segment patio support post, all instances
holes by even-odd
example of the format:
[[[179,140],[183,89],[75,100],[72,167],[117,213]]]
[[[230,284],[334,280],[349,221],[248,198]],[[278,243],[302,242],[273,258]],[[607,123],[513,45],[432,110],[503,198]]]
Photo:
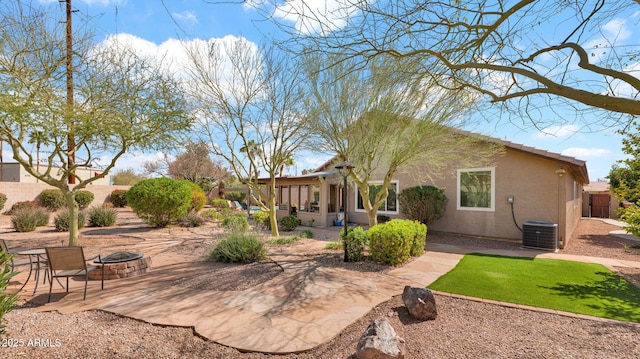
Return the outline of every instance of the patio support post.
[[[345,160],[334,167],[338,169],[344,180],[342,200],[343,201],[344,219],[343,217],[344,225],[343,243],[344,251],[344,262],[349,262],[348,247],[347,236],[348,238],[348,212],[347,203],[348,205],[347,196],[347,180],[349,175],[351,171],[354,167],[351,163]]]

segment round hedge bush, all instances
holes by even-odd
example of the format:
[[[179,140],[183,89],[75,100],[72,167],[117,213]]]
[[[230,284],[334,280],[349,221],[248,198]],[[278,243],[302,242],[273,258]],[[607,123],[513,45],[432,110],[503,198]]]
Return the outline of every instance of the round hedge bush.
[[[418,255],[423,252],[426,242],[426,234],[427,230],[425,225],[417,221],[397,219],[372,227],[368,230],[370,254],[373,260],[393,266],[404,263],[413,255]]]
[[[110,195],[110,201],[114,207],[121,208],[126,206],[127,204],[126,198],[127,190],[115,189],[117,190],[112,191]]]
[[[91,192],[87,190],[79,190],[79,191],[75,193],[75,201],[78,205],[79,210],[83,210],[89,207],[89,205],[93,202],[94,198],[94,194]]]
[[[165,227],[171,223],[179,220],[187,213],[191,205],[192,191],[189,185],[183,182],[174,180],[169,178],[153,178],[143,180],[135,184],[127,193],[126,198],[127,202],[139,218],[145,221],[154,227]]]
[[[427,225],[440,218],[444,215],[448,201],[443,189],[433,186],[417,186],[403,189],[399,195],[400,212],[408,219],[416,220]]]
[[[47,208],[49,211],[53,212],[58,210],[66,205],[66,201],[63,194],[61,190],[57,189],[46,189],[41,191],[37,198],[38,203],[43,207]]]
[[[191,212],[198,212],[203,209],[206,203],[206,195],[201,187],[197,184],[188,180],[179,180],[179,181],[188,185],[192,191],[191,204],[189,210]]]
[[[296,229],[301,223],[301,221],[298,217],[291,215],[289,216],[284,217],[279,221],[280,229],[283,231],[292,231]]]

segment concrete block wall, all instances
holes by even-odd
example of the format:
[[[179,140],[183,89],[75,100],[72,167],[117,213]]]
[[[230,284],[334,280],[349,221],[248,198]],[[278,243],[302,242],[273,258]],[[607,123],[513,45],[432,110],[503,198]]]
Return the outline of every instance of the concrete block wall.
[[[7,201],[1,212],[4,212],[11,208],[12,205],[17,202],[33,200],[37,197],[42,190],[47,189],[55,189],[55,187],[42,183],[28,183],[6,182],[0,182],[0,193],[4,193],[7,197]],[[99,205],[103,203],[108,202],[108,198],[111,192],[118,189],[128,190],[131,186],[98,185],[97,185],[89,185],[84,189],[94,193],[94,200],[90,205]]]

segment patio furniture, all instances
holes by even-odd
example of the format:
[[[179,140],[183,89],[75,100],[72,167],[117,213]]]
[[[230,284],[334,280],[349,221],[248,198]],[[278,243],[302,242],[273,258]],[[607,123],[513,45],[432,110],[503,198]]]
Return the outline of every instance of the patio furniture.
[[[85,283],[83,300],[86,300],[86,294],[88,283],[88,273],[93,270],[101,267],[104,265],[87,265],[87,261],[91,261],[97,259],[97,264],[101,261],[100,255],[85,260],[83,248],[80,246],[66,246],[64,247],[45,247],[49,266],[50,280],[50,287],[48,301],[50,303],[53,282],[53,278],[65,277],[67,281],[66,291],[69,292],[69,277],[80,276],[84,276]],[[104,289],[104,271],[103,269],[101,288]]]
[[[28,265],[32,266],[31,265],[31,260],[27,261],[15,261],[13,257],[10,262],[11,270],[11,272],[14,272],[16,267]],[[1,238],[0,239],[0,250],[3,250],[5,253],[14,255],[18,254],[19,256],[19,253],[12,251],[8,248],[5,240]]]

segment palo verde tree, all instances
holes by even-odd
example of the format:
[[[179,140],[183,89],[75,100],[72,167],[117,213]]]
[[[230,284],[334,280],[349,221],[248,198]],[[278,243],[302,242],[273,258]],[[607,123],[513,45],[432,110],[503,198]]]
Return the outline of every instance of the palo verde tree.
[[[417,70],[412,62],[380,57],[372,60],[367,68],[360,69],[347,59],[338,61],[332,58],[310,56],[307,60],[308,86],[313,94],[308,97],[307,109],[309,113],[308,130],[312,135],[314,147],[335,153],[339,161],[347,159],[356,167],[350,172],[350,179],[357,185],[370,226],[377,224],[377,211],[386,201],[392,180],[398,171],[404,171],[419,179],[433,178],[454,163],[484,164],[502,147],[488,140],[457,131],[454,127],[462,123],[465,113],[473,105],[473,99],[462,92],[443,90],[419,77],[415,78],[410,75]],[[382,179],[382,184],[373,186],[371,182]],[[326,68],[328,62],[336,65]]]
[[[632,117],[640,115],[640,79],[637,74],[640,63],[640,50],[637,15],[640,10],[640,1],[570,0],[473,0],[469,1],[449,0],[433,2],[407,0],[393,1],[337,0],[321,6],[314,2],[260,2],[253,6],[273,19],[296,40],[309,45],[308,50],[342,55],[342,59],[356,59],[362,67],[378,56],[391,56],[421,64],[420,76],[437,80],[442,87],[480,93],[514,115],[511,120],[521,126],[528,122],[539,128],[573,122],[593,130],[597,127],[627,125]],[[555,116],[543,115],[542,111],[556,111],[561,107],[573,111],[572,117],[560,112]]]
[[[70,215],[69,245],[78,245],[78,207],[75,200],[76,193],[91,183],[106,176],[123,154],[130,150],[154,149],[172,142],[175,135],[190,128],[190,118],[184,114],[185,105],[179,85],[149,61],[136,56],[131,49],[111,38],[96,46],[86,32],[79,31],[74,34],[74,66],[75,104],[71,109],[67,104],[66,93],[65,32],[61,27],[57,12],[45,8],[37,9],[14,1],[0,4],[0,126],[0,139],[11,147],[14,159],[30,174],[39,180],[60,189],[64,194]],[[39,167],[34,158],[30,142],[35,132],[47,138],[46,155]],[[86,178],[80,177],[75,170],[81,167],[89,167],[106,158],[108,162],[100,175]],[[69,177],[75,177],[75,185],[69,185]]]
[[[299,83],[300,69],[291,59],[280,55],[271,49],[262,49],[242,38],[227,38],[206,43],[193,42],[188,50],[189,62],[188,66],[190,95],[201,127],[201,133],[205,134],[212,153],[226,161],[235,177],[251,189],[251,201],[269,211],[272,235],[279,236],[276,216],[276,202],[275,181],[280,169],[301,145],[305,139],[304,124],[300,109],[304,93]],[[269,188],[266,195],[258,181],[258,176],[269,178]]]

